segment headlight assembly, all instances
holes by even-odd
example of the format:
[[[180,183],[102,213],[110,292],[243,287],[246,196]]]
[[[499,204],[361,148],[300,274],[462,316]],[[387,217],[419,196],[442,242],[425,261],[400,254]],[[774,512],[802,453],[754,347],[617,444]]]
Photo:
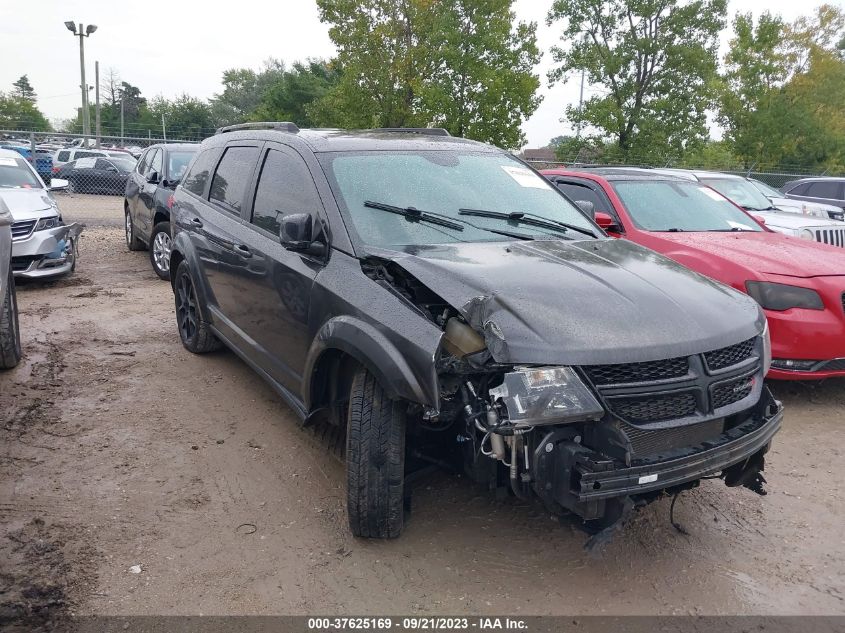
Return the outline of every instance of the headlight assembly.
[[[761,336],[763,343],[763,376],[765,377],[772,365],[772,352],[770,331],[767,321]]]
[[[800,229],[798,236],[802,239],[813,241],[815,240],[815,236],[812,230],[808,229]]]
[[[49,229],[54,228],[60,225],[61,219],[57,216],[52,216],[54,217],[42,218],[37,222],[35,230],[37,231]]]
[[[503,384],[489,391],[492,400],[501,400],[506,406],[509,420],[517,427],[522,427],[600,419],[604,414],[604,410],[593,394],[571,367],[538,367],[534,368],[524,368],[505,374]]]
[[[767,282],[747,281],[746,288],[749,295],[753,298],[765,309],[777,311],[782,311],[792,308],[801,308],[817,310],[824,310],[824,305],[818,293],[813,289],[783,284]]]

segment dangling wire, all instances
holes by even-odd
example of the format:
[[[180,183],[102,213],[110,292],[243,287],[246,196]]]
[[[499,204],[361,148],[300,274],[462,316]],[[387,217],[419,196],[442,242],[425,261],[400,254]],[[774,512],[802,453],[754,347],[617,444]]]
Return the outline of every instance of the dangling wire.
[[[690,535],[683,526],[676,522],[674,518],[674,512],[675,504],[681,493],[680,491],[674,494],[671,502],[670,509],[670,522],[675,529],[679,532],[685,535]]]

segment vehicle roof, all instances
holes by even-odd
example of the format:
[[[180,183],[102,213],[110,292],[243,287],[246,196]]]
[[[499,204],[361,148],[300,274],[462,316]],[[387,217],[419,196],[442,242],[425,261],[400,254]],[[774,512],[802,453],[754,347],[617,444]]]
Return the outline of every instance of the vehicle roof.
[[[21,158],[21,154],[16,151],[11,149],[7,149],[0,147],[0,157]]]
[[[689,180],[689,178],[685,178],[672,174],[663,173],[661,170],[653,170],[644,168],[630,167],[602,167],[580,168],[573,167],[566,169],[556,169],[542,170],[541,173],[559,173],[564,172],[568,175],[591,174],[599,176],[608,181],[672,181]]]
[[[312,129],[302,129],[295,133],[276,129],[253,129],[248,130],[219,133],[203,141],[203,145],[218,146],[234,140],[272,140],[297,141],[304,144],[314,153],[341,151],[379,151],[409,149],[422,150],[464,150],[471,149],[475,151],[502,152],[498,148],[472,140],[449,136],[439,136],[410,132],[367,130]]]
[[[158,143],[149,146],[147,149],[156,148],[181,151],[191,150],[196,152],[200,147],[200,143]],[[120,150],[112,149],[111,151],[117,151],[128,154],[130,153],[126,150]]]
[[[816,177],[808,177],[792,180],[784,184],[794,184],[806,182],[819,181],[833,181],[840,182],[845,181],[845,177],[827,177],[820,176]]]

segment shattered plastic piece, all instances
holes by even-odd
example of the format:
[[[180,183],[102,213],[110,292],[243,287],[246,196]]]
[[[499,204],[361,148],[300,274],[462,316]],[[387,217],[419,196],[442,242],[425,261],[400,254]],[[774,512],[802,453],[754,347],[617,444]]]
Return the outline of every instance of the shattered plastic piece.
[[[136,574],[140,574],[142,571],[142,567],[139,563],[138,565],[134,565],[129,568],[130,573]]]

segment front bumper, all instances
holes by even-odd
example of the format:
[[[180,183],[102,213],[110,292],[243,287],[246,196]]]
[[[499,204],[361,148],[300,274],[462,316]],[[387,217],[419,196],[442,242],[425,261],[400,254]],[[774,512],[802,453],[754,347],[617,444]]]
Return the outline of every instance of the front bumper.
[[[14,276],[19,278],[34,279],[61,275],[70,271],[74,266],[76,242],[82,230],[83,226],[75,223],[68,225],[62,225],[51,229],[35,231],[26,239],[13,242],[12,249],[12,267]]]
[[[534,461],[535,491],[548,506],[558,506],[588,519],[602,517],[605,511],[605,504],[608,500],[641,495],[684,485],[725,470],[768,451],[771,440],[781,427],[784,408],[764,390],[763,400],[746,419],[721,435],[719,439],[651,458],[635,460],[628,466],[580,444],[570,441],[555,441],[553,432],[539,444]]]

